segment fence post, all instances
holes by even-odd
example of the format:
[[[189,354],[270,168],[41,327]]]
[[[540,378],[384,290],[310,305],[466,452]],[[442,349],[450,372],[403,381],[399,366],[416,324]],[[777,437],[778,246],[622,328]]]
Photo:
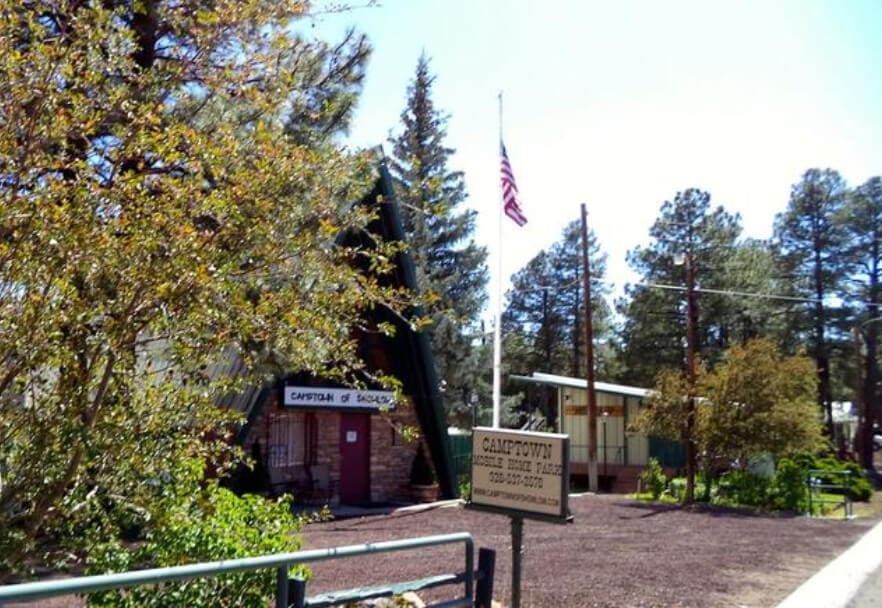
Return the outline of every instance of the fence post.
[[[808,516],[813,518],[813,490],[811,473],[810,472],[806,479],[806,483],[808,492]]]
[[[495,550],[480,547],[478,561],[478,575],[475,597],[475,608],[491,608],[493,593],[495,570],[495,560],[496,554]]]
[[[306,580],[299,578],[289,579],[288,586],[289,602],[290,602],[289,606],[296,608],[304,608],[306,597]]]
[[[276,602],[276,608],[289,608],[289,590],[288,567],[287,565],[277,568],[277,579]]]

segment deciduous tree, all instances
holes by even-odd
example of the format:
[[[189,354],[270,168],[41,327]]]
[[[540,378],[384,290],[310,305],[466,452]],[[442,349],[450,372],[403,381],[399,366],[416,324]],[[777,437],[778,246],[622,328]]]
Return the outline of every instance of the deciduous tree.
[[[365,227],[370,210],[352,207],[373,175],[365,158],[348,156],[323,134],[344,125],[340,109],[358,84],[342,85],[341,68],[359,72],[367,46],[359,36],[333,47],[298,36],[291,25],[310,9],[305,2],[141,0],[137,2],[0,2],[0,423],[0,554],[8,566],[20,567],[42,539],[73,540],[86,527],[127,514],[151,512],[159,489],[185,459],[216,457],[231,418],[214,405],[218,396],[285,368],[343,377],[362,369],[350,331],[367,306],[405,306],[408,296],[356,271],[365,258],[378,273],[389,269],[395,245],[381,243],[375,251],[333,246],[338,233]],[[216,377],[213,365],[232,352],[242,357],[253,374],[243,378]]]
[[[754,339],[743,345],[735,345],[727,351],[723,362],[703,378],[700,389],[704,404],[700,409],[700,441],[708,460],[736,462],[743,466],[756,457],[767,455],[778,458],[802,452],[814,452],[824,446],[823,428],[815,404],[817,378],[810,359],[802,355],[789,356],[782,353],[774,343],[765,339]]]
[[[817,378],[811,360],[802,355],[790,356],[784,354],[772,341],[760,338],[734,345],[725,352],[723,360],[710,373],[700,366],[696,375],[696,390],[699,398],[694,436],[707,481],[706,492],[717,473],[731,466],[745,466],[753,459],[763,456],[778,458],[800,452],[810,452],[822,448],[825,442],[815,402]],[[636,429],[655,436],[684,441],[688,438],[688,379],[681,371],[668,369],[659,374],[646,409],[641,411],[633,424]]]

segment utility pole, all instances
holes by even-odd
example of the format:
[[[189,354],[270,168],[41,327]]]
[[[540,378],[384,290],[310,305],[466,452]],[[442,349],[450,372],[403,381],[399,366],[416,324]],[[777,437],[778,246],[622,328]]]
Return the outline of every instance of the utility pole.
[[[585,325],[586,385],[588,401],[588,461],[589,491],[597,493],[599,487],[598,480],[597,451],[597,409],[594,385],[594,367],[592,317],[588,247],[587,217],[586,204],[581,204],[582,236],[583,272],[583,289],[585,301]]]
[[[687,370],[688,394],[686,423],[687,427],[686,458],[687,472],[686,495],[686,504],[694,502],[695,476],[697,465],[697,459],[695,438],[696,414],[695,391],[696,375],[697,319],[697,308],[695,296],[695,268],[692,247],[690,238],[690,249],[685,256],[687,286]]]

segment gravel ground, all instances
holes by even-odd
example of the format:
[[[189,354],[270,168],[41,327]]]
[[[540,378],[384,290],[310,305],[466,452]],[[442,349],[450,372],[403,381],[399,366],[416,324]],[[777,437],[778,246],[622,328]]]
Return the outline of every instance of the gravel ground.
[[[525,520],[521,607],[772,607],[877,523],[878,517],[847,521],[749,513],[735,510],[698,507],[692,509],[637,502],[615,495],[572,496],[569,503],[575,521],[565,526]],[[510,600],[511,562],[510,520],[504,516],[471,511],[458,506],[349,518],[308,525],[304,531],[304,549],[311,549],[464,531],[472,533],[476,547],[488,547],[497,550],[495,598],[508,607]],[[415,579],[434,574],[459,571],[464,567],[462,545],[320,562],[312,565],[314,576],[307,589],[307,595],[359,586]],[[50,608],[75,608],[84,605],[81,598],[63,597],[26,605]],[[422,596],[431,600],[450,599],[462,589],[437,589]]]
[[[524,527],[524,552],[521,603],[523,607],[575,606],[584,607],[750,607],[773,606],[872,527],[878,519],[836,520],[754,514],[736,510],[699,507],[692,509],[635,502],[617,495],[572,497],[569,504],[575,518],[572,524],[558,525],[526,520]],[[347,519],[311,525],[305,529],[305,548],[319,548],[462,531],[472,532],[477,547],[490,547],[497,551],[495,598],[508,605],[510,598],[511,562],[510,520],[504,516],[470,511],[458,506],[420,511]],[[462,546],[375,555],[314,564],[308,595],[367,584],[406,580],[463,569]],[[432,599],[449,598],[461,590],[438,590],[427,595]]]

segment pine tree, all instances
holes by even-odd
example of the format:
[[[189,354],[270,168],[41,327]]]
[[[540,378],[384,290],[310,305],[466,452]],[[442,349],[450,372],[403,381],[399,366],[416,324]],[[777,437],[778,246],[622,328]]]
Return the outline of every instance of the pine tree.
[[[391,168],[396,181],[409,248],[415,263],[419,288],[430,299],[425,312],[432,322],[429,328],[437,369],[444,383],[445,400],[450,423],[470,425],[474,396],[485,398],[489,393],[484,368],[475,366],[478,332],[477,321],[486,299],[486,249],[473,242],[477,212],[462,207],[466,197],[463,173],[449,169],[449,161],[454,151],[445,145],[447,116],[435,107],[431,96],[435,78],[430,71],[429,59],[424,55],[419,58],[414,78],[408,88],[406,109],[401,113],[402,132],[391,140],[392,148]]]
[[[565,227],[560,238],[547,252],[541,251],[513,276],[503,319],[503,330],[508,344],[514,343],[514,335],[522,349],[504,349],[506,367],[511,371],[528,374],[534,371],[577,377],[585,377],[585,319],[581,233],[581,220],[575,220]],[[606,256],[601,250],[593,231],[589,230],[588,242],[591,278],[592,322],[595,345],[595,368],[602,379],[612,366],[612,349],[597,347],[607,345],[611,337],[611,312],[605,298],[609,291],[603,281],[606,270]],[[528,390],[526,409],[543,409],[548,418],[553,419],[554,412],[546,392]]]
[[[846,203],[838,220],[846,231],[845,259],[848,265],[847,273],[850,279],[848,293],[856,300],[862,302],[863,314],[859,313],[851,321],[858,338],[866,348],[863,360],[863,381],[858,400],[864,408],[865,420],[861,429],[861,462],[868,470],[873,468],[872,429],[876,420],[880,420],[878,352],[880,317],[880,305],[882,301],[882,202],[882,178],[877,176],[872,178],[849,193]]]
[[[521,372],[537,371],[579,377],[585,375],[584,338],[584,305],[582,276],[581,221],[576,220],[565,227],[559,240],[553,244],[548,252],[541,251],[512,277],[512,287],[506,295],[507,302],[503,322],[504,333],[519,333],[528,337],[533,346],[527,357],[519,363]],[[592,299],[592,320],[596,341],[602,341],[608,338],[611,325],[611,314],[605,298],[609,291],[603,281],[606,270],[606,255],[601,251],[594,232],[589,230],[588,236]]]
[[[641,284],[627,287],[625,300],[619,302],[619,308],[625,319],[622,336],[623,348],[623,363],[626,368],[625,381],[642,386],[651,386],[657,373],[665,368],[680,369],[685,367],[686,305],[685,287],[688,262],[692,264],[698,293],[696,297],[698,317],[696,346],[700,358],[711,365],[718,360],[729,343],[739,318],[736,302],[728,296],[700,292],[701,288],[724,290],[737,288],[730,281],[731,261],[741,229],[739,216],[729,214],[721,205],[712,210],[710,194],[696,189],[687,189],[662,205],[660,215],[649,231],[653,240],[648,247],[631,250],[628,255],[629,264],[641,274]]]
[[[816,362],[819,381],[818,401],[825,415],[828,433],[833,436],[832,410],[831,333],[834,316],[825,304],[825,298],[836,294],[843,281],[844,273],[843,256],[844,228],[837,220],[845,203],[846,185],[841,176],[834,170],[809,169],[803,176],[801,181],[793,186],[787,210],[775,217],[774,235],[783,263],[795,281],[794,293],[813,302],[800,307],[795,328],[805,335],[811,335],[810,351]]]

